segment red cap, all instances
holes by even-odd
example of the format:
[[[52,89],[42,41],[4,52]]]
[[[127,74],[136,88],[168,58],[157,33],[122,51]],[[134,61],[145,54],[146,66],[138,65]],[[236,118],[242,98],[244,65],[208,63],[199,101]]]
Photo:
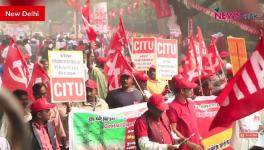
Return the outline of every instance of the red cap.
[[[128,71],[124,71],[121,75],[121,76],[125,75],[128,76],[132,76],[132,72]]]
[[[50,103],[48,103],[46,98],[40,98],[38,99],[32,103],[31,107],[31,111],[34,112],[38,112],[44,110],[50,109],[55,107],[55,105]]]
[[[233,74],[232,69],[232,67],[230,67],[226,69],[226,73],[229,74]]]
[[[156,66],[155,65],[151,65],[149,69],[156,69]]]
[[[30,58],[30,55],[29,54],[25,54],[24,57],[26,60]]]
[[[183,75],[177,74],[179,75],[175,75],[172,79],[172,80],[174,83],[175,88],[194,88],[198,85],[195,83],[191,82],[187,79],[182,76]]]
[[[96,89],[97,87],[97,83],[93,80],[87,80],[85,83],[87,88]]]
[[[135,72],[134,75],[136,79],[136,80],[141,81],[147,81],[149,79],[147,75],[143,72]]]
[[[220,56],[221,58],[225,58],[229,56],[229,53],[226,51],[224,50],[220,52]]]
[[[162,95],[158,94],[153,94],[149,99],[147,103],[150,104],[156,108],[162,111],[166,110],[168,109],[168,105],[164,103],[164,97]]]
[[[131,63],[131,58],[129,57],[125,57],[126,61],[129,63]]]
[[[106,57],[97,57],[97,62],[101,64],[102,64],[106,63],[108,58]]]

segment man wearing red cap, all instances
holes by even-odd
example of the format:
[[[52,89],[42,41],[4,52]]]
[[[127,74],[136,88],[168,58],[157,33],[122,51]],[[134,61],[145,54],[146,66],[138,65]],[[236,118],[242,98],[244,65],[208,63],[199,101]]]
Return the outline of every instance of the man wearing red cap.
[[[86,83],[86,101],[81,103],[75,103],[76,106],[89,111],[100,111],[104,110],[109,109],[108,104],[102,99],[97,96],[97,85],[95,81],[91,80],[87,80]]]
[[[62,122],[62,120],[57,107],[54,108],[50,110],[51,113],[50,120],[55,128],[57,138],[59,139],[59,143],[64,147],[66,147],[66,135]],[[47,92],[47,88],[45,84],[41,82],[42,83],[37,83],[33,85],[32,89],[33,91],[33,95],[36,100],[43,98],[44,98],[48,99]]]
[[[134,127],[135,136],[136,138],[137,148],[141,150],[165,150],[170,149],[168,150],[176,149],[177,147],[173,145],[173,139],[171,133],[170,124],[165,112],[164,111],[168,109],[168,104],[167,106],[164,102],[164,98],[160,95],[155,94],[150,97],[148,103],[147,101],[148,110],[136,120]]]
[[[50,109],[55,107],[55,105],[48,103],[46,99],[44,98],[40,98],[32,103],[31,108],[32,120],[30,123],[30,128],[32,133],[30,136],[32,150],[60,150],[59,144],[55,134],[55,130],[51,123],[47,121],[49,120],[51,115],[50,110]]]
[[[138,85],[135,86],[138,88],[138,89],[143,91],[144,95],[146,98],[146,100],[150,98],[151,94],[147,89],[147,80],[149,79],[147,75],[143,72],[135,72],[134,74],[136,81],[137,79]]]
[[[186,144],[180,146],[180,150],[187,150],[191,149],[200,150],[204,149],[201,147],[200,136],[198,130],[197,120],[195,116],[194,106],[191,101],[187,100],[193,95],[193,93],[192,89],[196,87],[198,85],[190,82],[181,75],[178,75],[173,78],[174,80],[174,86],[175,90],[174,91],[176,96],[174,101],[170,104],[169,109],[167,112],[171,125],[172,131],[177,134],[177,135],[180,139],[184,140],[187,138],[191,137]]]

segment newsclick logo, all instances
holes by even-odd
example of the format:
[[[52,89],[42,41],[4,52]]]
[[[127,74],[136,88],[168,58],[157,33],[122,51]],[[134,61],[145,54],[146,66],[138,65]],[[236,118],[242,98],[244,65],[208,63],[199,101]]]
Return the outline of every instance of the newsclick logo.
[[[215,19],[220,20],[256,20],[258,19],[258,15],[253,13],[242,13],[238,11],[234,11],[230,12],[220,11],[220,8],[218,7],[213,10],[215,10],[214,17],[215,15]]]

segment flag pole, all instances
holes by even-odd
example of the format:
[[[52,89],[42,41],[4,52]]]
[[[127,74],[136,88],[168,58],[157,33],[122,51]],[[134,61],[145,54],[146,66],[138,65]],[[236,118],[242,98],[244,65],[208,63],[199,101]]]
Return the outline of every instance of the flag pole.
[[[221,70],[224,76],[225,82],[227,80],[223,67],[219,57],[218,58],[218,62],[219,60]]]
[[[135,82],[138,87],[140,92],[141,92],[142,96],[144,96],[145,95],[143,91],[139,85],[139,84],[134,75],[133,73],[132,76]]]
[[[128,44],[128,48],[129,54],[131,58],[132,61],[133,59],[132,58],[132,54],[129,42]]]
[[[198,70],[198,80],[199,80],[200,88],[203,97],[204,96],[204,93],[203,93],[202,82],[201,82],[201,75],[200,75],[200,70]],[[197,64],[198,65],[198,64]],[[199,67],[199,66],[198,67]]]
[[[138,82],[135,77],[133,73],[132,76],[141,93],[143,96],[145,95],[143,91],[139,85]],[[133,60],[131,50],[129,42],[128,44],[127,44],[130,57],[132,62],[133,62]]]
[[[196,67],[198,68],[197,73],[198,71],[198,78],[200,86],[200,91],[201,89],[202,96],[204,96],[202,85],[201,78],[200,69],[201,71],[197,58],[198,57],[195,57]],[[190,45],[191,44],[193,44],[192,47],[193,45],[194,51],[195,56],[197,56],[195,47],[194,43],[193,42],[191,43],[191,39],[190,41]]]

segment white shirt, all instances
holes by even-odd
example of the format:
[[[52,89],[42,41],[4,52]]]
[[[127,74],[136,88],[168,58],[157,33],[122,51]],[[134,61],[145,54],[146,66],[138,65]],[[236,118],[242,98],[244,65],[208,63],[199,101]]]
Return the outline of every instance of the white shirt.
[[[246,131],[253,133],[257,132],[259,128],[259,125],[261,125],[261,120],[259,111],[250,115],[235,122],[235,126],[233,130],[233,134],[231,139],[231,143],[232,147],[236,150],[247,150],[251,148],[253,146],[260,146],[260,136],[258,133],[258,138],[242,138],[240,137],[240,133],[242,133]]]
[[[0,150],[10,150],[10,146],[9,143],[5,138],[1,137],[0,138]]]

